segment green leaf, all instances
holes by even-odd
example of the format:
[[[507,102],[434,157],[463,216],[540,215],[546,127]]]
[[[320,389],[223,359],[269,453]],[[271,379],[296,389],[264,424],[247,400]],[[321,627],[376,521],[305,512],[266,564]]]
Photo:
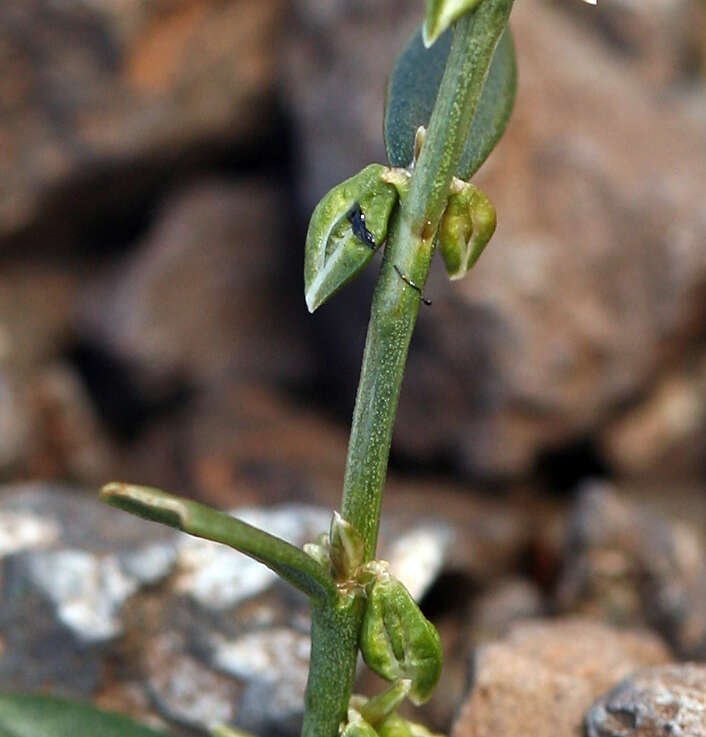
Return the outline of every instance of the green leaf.
[[[375,251],[385,239],[390,216],[398,196],[396,187],[383,178],[389,170],[381,164],[370,164],[357,174],[334,187],[320,201],[312,214],[306,238],[304,275],[305,285],[305,298],[309,309],[312,313],[358,273],[371,259]]]
[[[420,32],[414,35],[398,58],[388,82],[386,106],[384,118],[384,136],[386,149],[390,164],[397,167],[408,167],[413,161],[415,135],[419,126],[427,126],[437,94],[450,48],[451,31],[447,31],[428,49],[424,46]],[[513,107],[517,78],[514,44],[508,27],[499,40],[462,152],[456,173],[459,178],[467,180],[478,170],[502,135]]]
[[[125,716],[116,713],[103,711],[87,704],[52,695],[20,693],[0,693],[0,737],[171,737],[165,732],[147,727]]]
[[[329,574],[320,564],[302,550],[283,540],[225,513],[188,499],[176,496],[155,488],[113,481],[102,488],[100,498],[114,506],[146,519],[162,523],[199,537],[227,545],[257,560],[273,570],[284,579],[311,597],[321,600],[332,600],[336,598],[336,586]]]
[[[440,676],[442,661],[440,638],[435,627],[423,614],[403,584],[383,568],[375,577],[367,592],[367,599],[360,639],[361,652],[368,667],[386,680],[393,682],[403,679],[409,679],[409,699],[418,706],[428,700]]]

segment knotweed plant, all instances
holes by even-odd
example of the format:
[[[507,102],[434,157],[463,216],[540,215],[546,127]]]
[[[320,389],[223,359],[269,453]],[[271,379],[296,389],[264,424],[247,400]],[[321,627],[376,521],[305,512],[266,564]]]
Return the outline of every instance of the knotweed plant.
[[[406,698],[419,705],[429,698],[442,671],[439,635],[402,584],[376,554],[381,505],[395,412],[410,340],[421,303],[430,304],[423,291],[434,252],[439,250],[450,279],[461,279],[476,262],[495,229],[495,212],[487,196],[469,181],[502,134],[512,107],[516,83],[514,48],[507,23],[513,0],[428,0],[423,26],[402,52],[390,76],[384,118],[384,140],[389,162],[370,164],[326,194],[315,209],[307,233],[304,274],[305,298],[310,311],[318,309],[365,266],[378,248],[384,250],[372,306],[348,450],[340,510],[333,512],[330,529],[302,549],[221,512],[159,490],[125,483],[105,485],[100,496],[110,504],[140,516],[231,547],[261,562],[308,596],[311,610],[311,653],[302,730],[302,737],[425,737],[427,729],[398,715],[397,708]],[[48,696],[0,694],[0,736],[5,737],[149,737],[159,733],[118,716]],[[367,697],[352,693],[359,651],[368,667],[390,684],[381,692]],[[212,730],[221,737],[237,733],[225,725]]]

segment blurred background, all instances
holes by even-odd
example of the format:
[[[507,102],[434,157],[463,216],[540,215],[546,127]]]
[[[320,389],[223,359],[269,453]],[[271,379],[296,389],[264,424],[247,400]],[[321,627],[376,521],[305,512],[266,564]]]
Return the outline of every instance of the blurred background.
[[[336,507],[376,265],[310,317],[302,293],[303,244],[309,213],[326,190],[372,161],[385,161],[381,129],[385,76],[424,12],[418,0],[6,0],[0,4],[0,483],[0,686],[58,688],[198,734],[211,715],[271,734],[295,734],[302,677],[278,661],[262,675],[242,652],[263,647],[257,632],[306,659],[306,614],[267,586],[215,610],[185,592],[185,561],[152,544],[153,575],[131,573],[126,557],[154,533],[93,506],[89,496],[113,477],[161,486],[227,508],[301,502],[290,514],[303,541],[327,525],[315,506]],[[505,136],[475,179],[498,209],[498,230],[473,273],[451,285],[437,263],[425,289],[434,306],[420,311],[398,413],[385,508],[388,543],[407,529],[427,531],[428,557],[415,563],[417,591],[452,651],[441,694],[426,710],[433,727],[447,730],[464,692],[471,649],[522,616],[582,612],[604,622],[647,625],[666,640],[671,657],[703,658],[706,653],[706,583],[703,572],[706,464],[706,8],[704,0],[601,0],[597,8],[575,1],[521,0],[511,15],[519,66],[519,96]],[[46,565],[59,554],[73,554],[51,575]]]

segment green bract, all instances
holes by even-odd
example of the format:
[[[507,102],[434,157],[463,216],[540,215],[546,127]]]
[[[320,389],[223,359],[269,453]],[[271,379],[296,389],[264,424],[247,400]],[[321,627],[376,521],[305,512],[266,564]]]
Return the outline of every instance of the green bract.
[[[428,699],[440,676],[442,660],[440,640],[434,625],[426,619],[403,584],[388,573],[383,573],[375,578],[369,589],[361,636],[361,651],[368,666],[378,674],[389,681],[407,679],[411,680],[409,699],[419,705]]]
[[[496,215],[494,207],[485,194],[473,185],[454,178],[447,206],[442,216],[439,229],[438,246],[449,276],[453,280],[463,277],[475,263],[495,231],[496,225]]]
[[[482,0],[427,0],[425,17],[422,29],[422,37],[426,47],[430,47],[443,32],[463,14],[472,11]]]
[[[363,268],[386,237],[389,218],[398,196],[396,187],[384,180],[381,176],[390,169],[380,164],[370,164],[359,173],[330,190],[319,203],[313,212],[306,238],[304,278],[306,302],[310,312],[314,311]]]
[[[331,564],[336,578],[343,580],[352,579],[357,570],[363,562],[364,546],[362,538],[356,529],[337,512],[334,512],[331,523],[329,539]]]

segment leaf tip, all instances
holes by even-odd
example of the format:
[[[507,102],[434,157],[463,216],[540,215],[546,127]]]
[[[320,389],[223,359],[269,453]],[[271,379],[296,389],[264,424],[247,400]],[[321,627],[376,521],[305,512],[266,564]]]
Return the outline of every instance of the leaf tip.
[[[312,315],[320,305],[321,301],[317,297],[316,293],[312,290],[308,290],[305,294],[305,299],[308,311]]]
[[[422,27],[422,40],[425,48],[430,48],[436,40],[440,34],[438,27],[434,28],[431,24],[425,21]]]
[[[100,499],[115,507],[149,520],[159,522],[178,529],[183,529],[187,511],[179,499],[158,489],[122,482],[111,482],[103,486],[99,494]]]

